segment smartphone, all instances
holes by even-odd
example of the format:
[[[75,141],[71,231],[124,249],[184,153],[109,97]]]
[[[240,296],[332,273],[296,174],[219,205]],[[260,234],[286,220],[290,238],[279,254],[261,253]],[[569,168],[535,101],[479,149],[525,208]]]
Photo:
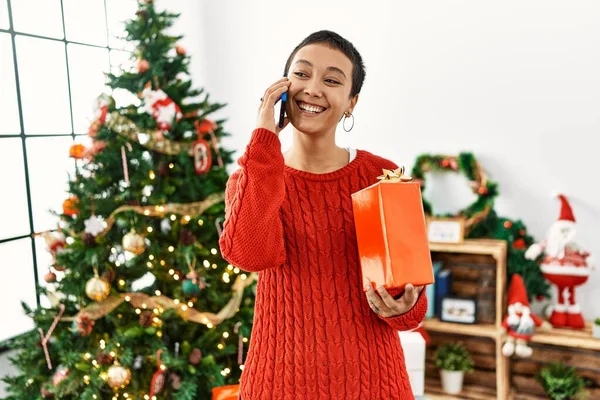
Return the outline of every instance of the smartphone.
[[[287,102],[287,92],[284,92],[281,98],[280,112],[279,119],[279,128],[283,128],[284,124],[285,115],[285,111]],[[284,72],[283,76],[287,78],[287,72],[285,69]]]

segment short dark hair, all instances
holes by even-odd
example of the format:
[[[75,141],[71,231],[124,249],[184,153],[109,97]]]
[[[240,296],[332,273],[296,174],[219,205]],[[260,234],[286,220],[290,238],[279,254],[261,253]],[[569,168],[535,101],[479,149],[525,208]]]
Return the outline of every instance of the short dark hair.
[[[313,33],[306,37],[292,52],[288,58],[285,67],[286,74],[294,57],[299,50],[304,47],[311,44],[325,44],[332,48],[340,51],[349,58],[353,65],[352,80],[352,84],[350,96],[351,98],[360,92],[365,79],[366,73],[364,64],[360,54],[353,44],[338,34],[334,32],[326,30],[322,30]]]

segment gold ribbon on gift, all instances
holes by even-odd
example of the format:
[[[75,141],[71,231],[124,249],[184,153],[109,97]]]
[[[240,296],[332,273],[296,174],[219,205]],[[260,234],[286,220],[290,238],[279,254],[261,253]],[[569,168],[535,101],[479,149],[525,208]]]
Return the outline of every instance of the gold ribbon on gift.
[[[192,142],[185,142],[171,141],[167,139],[157,140],[155,138],[156,131],[147,131],[149,132],[140,131],[136,124],[128,118],[120,114],[116,110],[107,115],[105,125],[114,132],[132,141],[137,143],[146,148],[157,152],[169,155],[177,155],[184,152],[190,156],[193,156]],[[139,135],[146,135],[149,139],[142,141]]]
[[[97,236],[102,236],[109,232],[114,224],[116,215],[122,212],[128,211],[132,211],[146,216],[161,217],[168,213],[183,215],[194,217],[202,215],[206,209],[224,201],[225,195],[222,191],[221,193],[213,193],[206,197],[206,199],[202,201],[182,204],[183,203],[170,203],[162,205],[142,206],[137,206],[125,205],[118,208],[112,212],[106,221],[107,227]]]
[[[187,306],[185,303],[178,302],[164,295],[158,296],[151,296],[144,293],[120,293],[115,296],[110,296],[106,299],[100,302],[95,302],[80,310],[78,314],[74,316],[61,318],[61,321],[76,321],[79,316],[84,313],[92,320],[96,320],[105,316],[111,312],[124,302],[128,301],[134,308],[160,309],[164,310],[171,309],[176,309],[177,313],[186,321],[193,322],[206,325],[211,324],[215,326],[232,317],[236,314],[242,301],[244,289],[252,284],[257,278],[257,273],[252,273],[244,279],[241,275],[237,277],[232,287],[232,296],[228,303],[217,313],[204,312]]]
[[[383,169],[383,174],[377,178],[382,181],[397,182],[407,182],[412,180],[412,177],[404,175],[405,170],[404,165],[394,170]]]

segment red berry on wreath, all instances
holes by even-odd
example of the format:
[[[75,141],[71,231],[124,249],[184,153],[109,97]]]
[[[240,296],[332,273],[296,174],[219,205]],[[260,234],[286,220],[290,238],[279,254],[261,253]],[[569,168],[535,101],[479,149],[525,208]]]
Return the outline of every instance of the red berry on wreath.
[[[519,238],[513,242],[513,248],[518,249],[526,249],[527,247],[527,246],[523,238]]]
[[[448,168],[450,164],[449,160],[446,158],[447,159],[443,159],[441,164],[444,168]]]
[[[504,226],[506,229],[510,229],[512,226],[512,222],[508,220],[504,222]]]
[[[480,195],[484,195],[488,193],[488,189],[484,186],[480,186],[482,187],[479,187],[478,192]]]
[[[521,236],[525,236],[526,235],[526,231],[523,229],[522,228],[519,232],[519,233]]]

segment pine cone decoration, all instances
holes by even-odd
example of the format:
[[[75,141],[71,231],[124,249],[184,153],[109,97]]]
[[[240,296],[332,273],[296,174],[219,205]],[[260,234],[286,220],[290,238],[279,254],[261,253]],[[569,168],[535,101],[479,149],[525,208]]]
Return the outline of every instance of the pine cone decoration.
[[[108,269],[104,271],[101,277],[105,280],[110,283],[114,282],[116,275],[115,271],[112,269]]]
[[[171,386],[174,390],[178,390],[180,387],[181,383],[181,379],[177,374],[173,373],[171,373],[170,376],[170,380]]]
[[[98,352],[96,356],[96,361],[101,365],[111,365],[113,362],[112,356],[110,354],[102,352]]]
[[[89,315],[85,313],[82,313],[77,319],[77,329],[80,335],[85,336],[89,335],[92,331],[95,321],[91,319]]]
[[[193,365],[197,365],[202,359],[202,353],[200,349],[196,348],[194,348],[191,353],[189,357],[189,362]]]
[[[88,247],[95,246],[96,244],[96,240],[95,236],[89,233],[84,233],[82,239],[85,245],[90,246]]]
[[[161,162],[158,167],[157,172],[158,176],[164,177],[167,176],[169,172],[169,168],[167,163],[165,162]]]
[[[182,229],[180,232],[180,241],[184,246],[188,246],[193,245],[196,241],[194,234],[190,231],[186,229]]]
[[[153,313],[150,311],[145,311],[140,314],[139,321],[140,325],[145,328],[149,327],[152,324],[153,320]]]

